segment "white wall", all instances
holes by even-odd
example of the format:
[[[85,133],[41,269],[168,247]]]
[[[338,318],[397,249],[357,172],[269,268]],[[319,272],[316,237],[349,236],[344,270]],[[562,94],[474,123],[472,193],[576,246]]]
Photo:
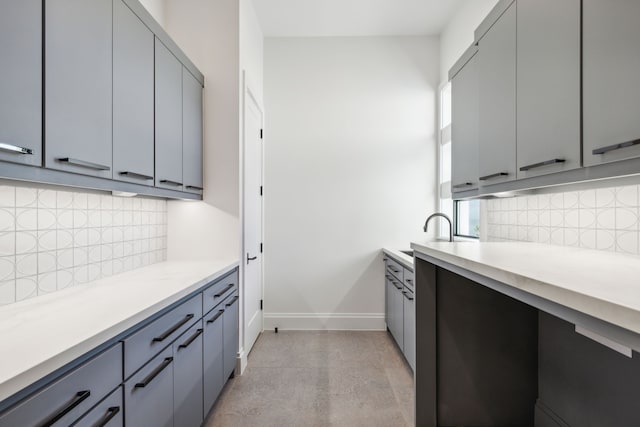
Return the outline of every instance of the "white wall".
[[[442,32],[440,39],[441,43],[440,48],[440,65],[441,69],[440,73],[441,83],[448,81],[448,71],[464,52],[474,42],[474,31],[497,3],[499,0],[464,0]]]
[[[434,210],[436,198],[436,97],[439,80],[439,39],[428,37],[360,37],[356,38],[267,38],[265,42],[265,98],[267,117],[265,166],[265,328],[314,329],[384,329],[384,298],[383,265],[380,253],[381,247],[407,248],[411,239],[424,238],[422,228],[426,216]]]
[[[154,18],[160,25],[164,27],[165,23],[165,0],[139,0],[140,2]]]

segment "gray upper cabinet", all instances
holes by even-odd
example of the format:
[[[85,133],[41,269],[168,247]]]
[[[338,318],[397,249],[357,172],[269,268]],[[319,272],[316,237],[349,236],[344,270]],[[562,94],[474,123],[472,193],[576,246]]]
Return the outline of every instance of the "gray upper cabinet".
[[[42,0],[0,0],[0,58],[2,58],[2,66],[0,82],[0,160],[38,166],[42,165]]]
[[[477,49],[473,48],[473,55],[468,61],[452,79],[452,129],[452,181],[452,192],[456,193],[471,190],[478,188],[478,119],[479,113],[478,106],[478,75],[477,62],[475,54]]]
[[[183,66],[173,54],[156,38],[155,43],[155,170],[155,186],[181,191],[183,187],[183,129],[182,100]]]
[[[45,145],[45,164],[47,168],[56,169],[106,178],[112,178],[112,0],[58,0],[45,2]]]
[[[640,26],[637,21],[640,16],[640,2],[631,0],[583,0],[583,142],[585,167],[640,156],[640,121],[637,116],[640,109],[640,55],[637,50],[640,43]]]
[[[113,179],[154,186],[154,35],[134,13],[120,0],[113,0]]]
[[[554,0],[517,0],[517,175],[518,179],[573,169],[581,167],[580,58],[581,0],[567,0],[559,2]]]
[[[183,68],[183,170],[184,191],[202,194],[203,186],[203,162],[202,151],[203,145],[202,100],[202,87],[199,81],[185,68]]]
[[[516,179],[516,3],[512,3],[507,9],[479,40],[477,57],[479,82],[479,179],[482,185],[488,185]]]

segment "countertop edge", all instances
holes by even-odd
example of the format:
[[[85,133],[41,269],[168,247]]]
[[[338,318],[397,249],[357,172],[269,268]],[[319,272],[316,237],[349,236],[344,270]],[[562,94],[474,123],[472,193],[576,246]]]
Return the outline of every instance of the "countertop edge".
[[[401,264],[405,267],[413,271],[414,267],[413,260],[414,259],[403,253],[398,250],[390,249],[387,246],[382,248],[383,253],[389,256]]]

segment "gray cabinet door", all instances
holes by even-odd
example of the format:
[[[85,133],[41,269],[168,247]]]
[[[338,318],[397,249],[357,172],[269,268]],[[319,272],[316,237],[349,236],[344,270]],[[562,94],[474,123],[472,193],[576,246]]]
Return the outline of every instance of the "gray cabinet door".
[[[202,86],[186,68],[183,69],[183,169],[184,190],[193,193],[202,194],[203,184],[203,130],[202,115],[203,111],[202,96]]]
[[[413,370],[415,370],[415,312],[414,293],[405,288],[403,292],[403,352],[407,361]]]
[[[205,417],[214,404],[224,386],[225,380],[223,362],[223,324],[224,306],[221,306],[208,313],[203,319],[204,323],[203,363],[204,403],[203,417]]]
[[[514,180],[516,176],[516,5],[515,1],[479,41],[479,50],[476,56],[478,62],[479,88],[479,177],[482,186]]]
[[[393,285],[391,282],[389,274],[385,274],[385,321],[388,329],[391,331],[392,327],[392,317],[391,312],[392,304],[391,306]]]
[[[0,160],[38,166],[42,165],[42,14],[42,2],[38,0],[0,0],[0,56],[2,63],[0,70]]]
[[[390,331],[400,349],[404,348],[403,330],[404,314],[403,308],[404,302],[403,303],[402,285],[399,281],[392,280],[391,298],[390,302],[391,306],[390,308],[391,324]]]
[[[640,156],[640,121],[637,116],[640,109],[640,55],[637,50],[640,43],[640,26],[637,21],[640,16],[640,2],[631,0],[583,0],[583,141],[585,166],[590,166]]]
[[[476,55],[474,55],[452,80],[452,115],[451,134],[452,166],[451,191],[454,193],[471,190],[478,188],[478,124],[479,111],[478,88],[478,73]]]
[[[80,420],[73,424],[73,427],[122,427],[124,424],[123,390],[121,385],[112,393],[89,412],[83,416]]]
[[[173,427],[173,348],[169,346],[140,370],[125,383],[125,425],[140,427]]]
[[[132,11],[120,0],[114,0],[113,7],[113,179],[154,186],[154,35]]]
[[[202,424],[203,418],[203,335],[202,321],[199,321],[173,343],[174,371],[174,394],[173,401],[174,425],[182,427],[198,427]]]
[[[223,336],[224,342],[223,353],[224,380],[228,379],[235,370],[237,353],[239,341],[238,329],[239,323],[238,296],[237,294],[224,302],[224,307],[223,322]]]
[[[518,0],[517,7],[517,175],[519,179],[581,167],[580,57],[581,29],[581,0],[568,0],[559,2],[554,0]]]
[[[106,178],[112,178],[112,0],[57,0],[45,2],[45,144],[45,167]]]
[[[183,190],[182,159],[182,72],[183,66],[173,54],[156,37],[155,45],[155,186],[181,191]]]

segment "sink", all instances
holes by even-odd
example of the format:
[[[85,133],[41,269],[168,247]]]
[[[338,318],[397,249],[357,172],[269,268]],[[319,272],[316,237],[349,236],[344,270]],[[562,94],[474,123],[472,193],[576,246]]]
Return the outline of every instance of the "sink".
[[[413,257],[414,255],[414,251],[412,250],[400,250],[400,252],[405,254],[409,256],[409,257]]]

